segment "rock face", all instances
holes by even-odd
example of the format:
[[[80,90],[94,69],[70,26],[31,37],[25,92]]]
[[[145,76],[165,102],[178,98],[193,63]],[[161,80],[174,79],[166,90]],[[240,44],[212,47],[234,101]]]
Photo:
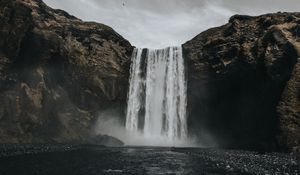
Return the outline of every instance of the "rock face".
[[[111,136],[105,135],[97,135],[92,137],[87,141],[87,142],[94,145],[99,145],[111,147],[119,147],[124,146],[124,142],[123,142],[120,140]]]
[[[128,41],[123,38],[108,26],[91,22],[84,22],[60,10],[51,9],[39,0],[1,0],[0,5],[0,143],[41,143],[80,142],[86,140],[99,111],[112,108],[124,117],[130,65],[130,58],[133,48]],[[198,137],[202,144],[251,149],[300,151],[300,64],[297,60],[300,56],[300,13],[279,13],[263,15],[256,17],[234,15],[226,25],[205,31],[183,45],[184,55],[188,72],[188,97],[189,133]],[[98,142],[110,142],[117,144],[123,144],[107,135],[93,141]]]
[[[292,75],[285,88],[282,97],[282,99],[279,104],[277,108],[277,111],[280,117],[279,119],[280,123],[280,127],[282,132],[280,135],[279,139],[281,144],[282,144],[286,147],[291,151],[298,152],[300,156],[300,62],[298,62],[295,66]]]
[[[60,10],[51,9],[39,0],[1,0],[0,5],[0,142],[4,143],[41,142],[76,142],[85,138],[89,131],[91,126],[95,119],[97,111],[108,108],[113,107],[123,113],[126,101],[131,53],[133,49],[129,42],[123,38],[108,26],[91,22],[84,22]]]
[[[211,144],[214,140],[218,140],[217,145],[228,147],[275,150],[282,149],[299,149],[300,141],[300,66],[297,62],[300,55],[300,13],[278,13],[254,17],[237,15],[232,17],[227,25],[205,31],[183,45],[184,55],[187,60],[188,74],[188,105],[190,133],[200,136],[203,142]]]

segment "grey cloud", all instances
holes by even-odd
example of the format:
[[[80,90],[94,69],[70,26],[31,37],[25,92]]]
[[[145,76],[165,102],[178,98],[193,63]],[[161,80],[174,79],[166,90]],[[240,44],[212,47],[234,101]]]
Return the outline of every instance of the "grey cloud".
[[[225,6],[238,12],[239,13],[251,15],[257,15],[267,13],[280,12],[278,11],[287,12],[296,12],[300,10],[300,1],[298,0],[224,0],[224,6]]]
[[[255,0],[251,1],[247,0],[80,0],[76,1],[72,0],[45,0],[46,3],[52,7],[62,9],[84,20],[100,22],[110,26],[127,39],[134,45],[138,47],[160,48],[175,45],[179,45],[190,39],[208,28],[221,25],[227,22],[230,16],[238,13],[243,14],[258,15],[258,14],[281,11],[296,11],[298,6],[297,0],[264,0],[266,1]]]

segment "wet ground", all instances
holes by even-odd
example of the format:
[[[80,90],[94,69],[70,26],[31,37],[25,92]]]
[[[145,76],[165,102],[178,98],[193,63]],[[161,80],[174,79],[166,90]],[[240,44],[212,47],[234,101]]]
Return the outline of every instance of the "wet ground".
[[[7,175],[13,174],[20,175],[32,174],[51,175],[69,174],[74,175],[97,175],[106,174],[110,175],[133,174],[193,174],[197,175],[206,174],[212,175],[223,174],[234,174],[238,175],[243,174],[288,174],[293,175],[300,174],[300,160],[293,155],[276,153],[261,154],[254,152],[210,149],[190,148],[165,148],[137,147],[109,148],[94,146],[70,146],[66,145],[52,146],[48,145],[38,146],[18,146],[0,146],[0,175]]]

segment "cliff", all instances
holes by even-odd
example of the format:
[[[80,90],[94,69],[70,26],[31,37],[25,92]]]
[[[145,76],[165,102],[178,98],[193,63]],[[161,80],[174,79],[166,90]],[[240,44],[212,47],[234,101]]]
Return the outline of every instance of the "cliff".
[[[64,142],[75,142],[84,140],[89,133],[98,111],[112,107],[123,114],[125,110],[129,73],[131,53],[133,49],[130,43],[108,26],[91,22],[84,22],[60,10],[51,9],[39,0],[1,0],[0,5],[0,104],[0,143]]]
[[[91,22],[84,22],[60,10],[51,9],[39,0],[1,0],[0,5],[0,143],[45,143],[80,142],[86,139],[90,132],[99,111],[112,109],[124,119],[130,66],[130,58],[133,48],[130,43],[108,26]],[[228,24],[205,31],[183,45],[184,56],[186,61],[188,84],[188,117],[189,134],[198,137],[202,144],[210,146],[215,145],[222,147],[244,149],[265,150],[300,151],[300,65],[298,61],[300,54],[300,13],[277,13],[254,17],[237,15],[232,17]]]
[[[183,45],[184,53],[187,60],[188,74],[188,105],[190,133],[207,139],[201,141],[211,145],[212,140],[216,140],[218,145],[225,147],[268,150],[299,150],[300,140],[300,105],[299,88],[300,76],[298,58],[300,58],[300,13],[277,13],[254,17],[237,15],[232,17],[228,24],[205,31]]]

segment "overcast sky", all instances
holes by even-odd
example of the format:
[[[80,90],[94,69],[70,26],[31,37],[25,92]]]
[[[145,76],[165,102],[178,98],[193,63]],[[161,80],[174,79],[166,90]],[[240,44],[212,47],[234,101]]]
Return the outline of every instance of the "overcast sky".
[[[124,37],[130,41],[132,45],[139,47],[156,48],[160,48],[179,45],[187,41],[208,28],[224,24],[228,21],[229,17],[235,14],[241,14],[256,15],[273,12],[283,11],[287,11],[291,12],[300,11],[300,0],[43,0],[51,7],[64,10],[77,17],[87,21],[94,21],[105,24],[111,27]]]

